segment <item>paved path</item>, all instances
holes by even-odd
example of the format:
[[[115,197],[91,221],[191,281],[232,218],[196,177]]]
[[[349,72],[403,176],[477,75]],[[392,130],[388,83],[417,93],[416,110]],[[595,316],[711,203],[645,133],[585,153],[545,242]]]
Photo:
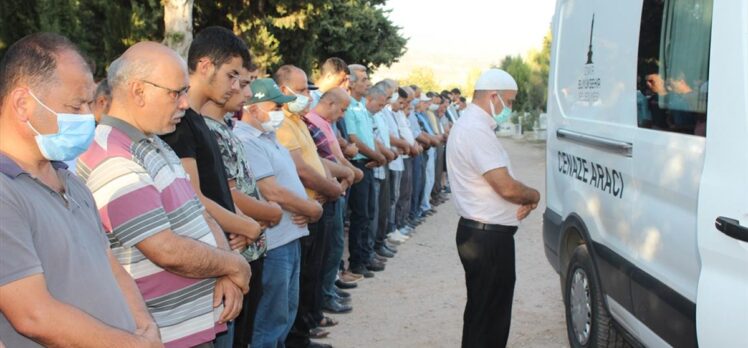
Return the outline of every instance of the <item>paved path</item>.
[[[462,314],[465,303],[464,275],[456,250],[454,238],[458,217],[450,200],[437,208],[438,212],[419,227],[414,237],[399,248],[397,256],[389,261],[386,271],[376,273],[376,277],[360,282],[358,288],[352,290],[354,311],[349,314],[332,316],[340,321],[339,325],[330,329],[331,336],[318,342],[330,343],[337,348],[392,347],[459,347],[462,328]],[[517,260],[517,277],[512,326],[509,347],[568,347],[558,276],[546,261],[542,244],[542,213],[545,207],[542,203],[522,224],[516,236]],[[545,146],[501,139],[512,160],[514,173],[525,183],[537,189],[544,195],[545,189]]]

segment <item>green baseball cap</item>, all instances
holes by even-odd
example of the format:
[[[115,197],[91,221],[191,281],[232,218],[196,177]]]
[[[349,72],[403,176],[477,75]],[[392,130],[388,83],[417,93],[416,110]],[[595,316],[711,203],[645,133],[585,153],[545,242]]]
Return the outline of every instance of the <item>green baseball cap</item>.
[[[249,102],[251,104],[268,101],[272,101],[278,104],[284,104],[295,100],[297,96],[288,96],[283,94],[278,86],[272,78],[263,78],[262,79],[258,79],[252,82],[250,86],[253,95]]]

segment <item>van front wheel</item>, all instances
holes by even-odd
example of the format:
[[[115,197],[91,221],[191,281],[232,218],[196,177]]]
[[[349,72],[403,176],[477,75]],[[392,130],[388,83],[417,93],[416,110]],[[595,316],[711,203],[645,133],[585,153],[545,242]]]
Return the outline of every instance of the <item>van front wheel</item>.
[[[580,245],[575,249],[569,264],[564,290],[565,307],[568,339],[572,347],[629,347],[613,325],[613,322],[603,304],[602,292],[598,285],[599,283],[586,245]]]

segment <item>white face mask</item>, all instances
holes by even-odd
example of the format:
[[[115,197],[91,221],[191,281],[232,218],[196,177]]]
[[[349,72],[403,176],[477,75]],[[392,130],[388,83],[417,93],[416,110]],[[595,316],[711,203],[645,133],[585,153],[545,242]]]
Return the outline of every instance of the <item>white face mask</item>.
[[[397,92],[393,93],[389,101],[389,104],[393,104],[397,102],[399,96]]]
[[[280,111],[272,111],[268,112],[269,117],[269,121],[271,125],[273,131],[279,129],[285,119],[285,116],[283,112],[283,111],[278,110]]]
[[[286,85],[286,88],[293,93],[297,97],[294,101],[288,103],[288,108],[292,113],[297,114],[301,113],[309,104],[309,97],[297,93],[292,89]]]
[[[429,110],[433,112],[434,111],[436,111],[439,107],[439,105],[435,104],[430,104],[429,106]]]

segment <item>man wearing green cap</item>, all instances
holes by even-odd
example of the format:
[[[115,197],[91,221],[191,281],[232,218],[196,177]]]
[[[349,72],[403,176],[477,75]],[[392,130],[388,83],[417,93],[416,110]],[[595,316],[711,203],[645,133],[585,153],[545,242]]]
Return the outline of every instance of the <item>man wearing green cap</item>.
[[[283,105],[297,98],[283,95],[272,79],[257,79],[250,85],[253,95],[243,112],[241,122],[237,122],[233,131],[245,148],[246,158],[255,176],[260,194],[266,199],[278,203],[284,211],[279,223],[266,229],[267,255],[264,261],[262,279],[263,294],[259,302],[256,316],[263,319],[255,321],[253,331],[251,347],[270,347],[283,346],[296,317],[299,298],[299,283],[301,250],[299,239],[309,234],[306,224],[318,221],[322,214],[322,206],[315,200],[307,196],[305,189],[298,175],[289,151],[279,143],[275,136],[275,130],[279,128],[285,118],[282,109]]]
[[[243,67],[240,71],[240,93],[236,93],[224,103],[220,104],[210,101],[202,107],[201,112],[205,117],[205,122],[215,137],[220,151],[232,197],[238,209],[246,215],[258,221],[264,228],[278,224],[282,216],[282,210],[276,202],[267,202],[258,191],[254,174],[246,158],[244,147],[239,139],[231,130],[235,122],[230,116],[240,111],[252,95],[250,88],[250,71]],[[242,309],[239,315],[235,320],[234,341],[235,346],[247,347],[251,342],[253,325],[258,304],[263,292],[261,279],[264,259],[267,250],[266,237],[263,232],[260,237],[246,248],[242,254],[249,263],[252,270],[250,291],[244,296]]]

